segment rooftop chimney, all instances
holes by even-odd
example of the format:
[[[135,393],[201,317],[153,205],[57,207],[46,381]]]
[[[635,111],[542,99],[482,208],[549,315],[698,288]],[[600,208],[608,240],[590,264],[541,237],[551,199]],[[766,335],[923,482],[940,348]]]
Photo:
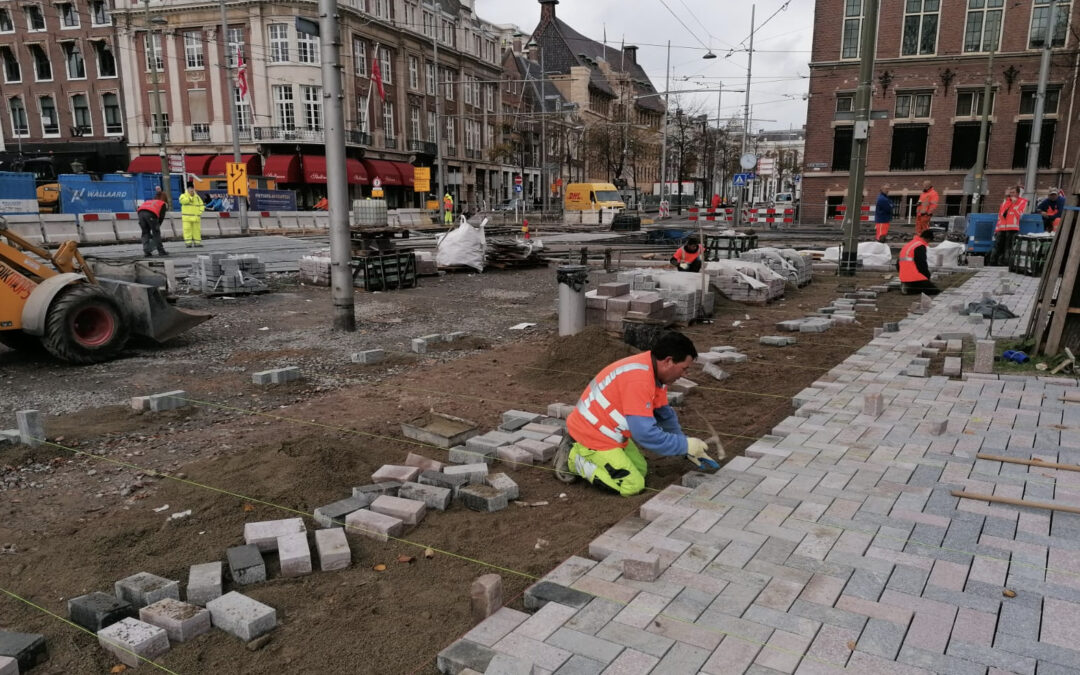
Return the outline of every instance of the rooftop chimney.
[[[541,13],[540,22],[543,23],[555,19],[555,5],[559,4],[559,0],[539,0],[541,7]]]
[[[623,49],[627,59],[631,63],[636,64],[636,56],[638,47],[634,45],[626,45]]]

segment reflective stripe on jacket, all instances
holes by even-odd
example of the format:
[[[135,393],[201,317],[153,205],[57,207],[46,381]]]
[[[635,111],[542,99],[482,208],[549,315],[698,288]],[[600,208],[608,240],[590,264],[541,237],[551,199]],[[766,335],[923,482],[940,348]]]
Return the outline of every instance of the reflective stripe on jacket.
[[[1019,231],[1020,218],[1026,206],[1026,200],[1022,199],[1015,199],[1011,200],[1007,198],[1003,201],[999,211],[999,217],[995,228],[995,232],[1008,231]]]
[[[932,215],[939,203],[939,195],[934,188],[930,188],[922,193],[918,204],[917,215]]]
[[[144,202],[137,208],[137,211],[148,211],[152,213],[160,220],[164,212],[166,205],[164,200],[152,199]]]
[[[914,255],[916,250],[920,247],[925,247],[927,243],[920,237],[915,237],[912,241],[908,242],[901,250],[899,256],[899,278],[902,283],[909,283],[929,280],[926,276],[919,271],[916,265]]]
[[[567,419],[567,429],[574,440],[590,449],[600,451],[626,447],[631,437],[627,416],[652,416],[658,408],[668,405],[666,387],[657,383],[651,352],[645,352],[614,362],[601,371],[584,390],[578,403]]]

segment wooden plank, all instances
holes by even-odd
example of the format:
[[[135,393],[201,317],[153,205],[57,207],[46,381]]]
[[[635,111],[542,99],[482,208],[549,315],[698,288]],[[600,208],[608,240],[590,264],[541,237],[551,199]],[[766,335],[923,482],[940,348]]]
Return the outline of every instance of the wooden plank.
[[[952,490],[951,495],[959,498],[1018,506],[1080,514],[1080,507],[1050,502],[1039,502],[979,493],[973,493],[960,490]]]
[[[1080,472],[1080,465],[1063,464],[1048,462],[1036,459],[1029,459],[1027,460],[1005,456],[1001,456],[982,453],[979,453],[975,456],[980,459],[1032,466],[1036,466],[1045,468],[1062,470]]]

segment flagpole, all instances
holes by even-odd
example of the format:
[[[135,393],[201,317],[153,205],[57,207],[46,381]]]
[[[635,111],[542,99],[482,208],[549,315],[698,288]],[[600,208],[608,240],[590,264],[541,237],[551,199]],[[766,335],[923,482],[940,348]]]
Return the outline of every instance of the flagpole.
[[[374,84],[374,70],[377,66],[378,62],[378,52],[380,48],[380,43],[375,43],[374,48],[372,62],[371,72],[369,72],[369,84],[365,100],[365,109],[369,115],[368,126],[372,137],[369,142],[374,143],[374,117],[373,112],[370,106],[371,100],[371,95]],[[381,78],[381,68],[380,70],[380,80]]]

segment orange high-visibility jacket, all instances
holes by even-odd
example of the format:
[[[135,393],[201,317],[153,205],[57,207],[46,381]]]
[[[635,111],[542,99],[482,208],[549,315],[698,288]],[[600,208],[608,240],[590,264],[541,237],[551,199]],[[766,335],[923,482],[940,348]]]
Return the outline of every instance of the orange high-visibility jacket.
[[[676,264],[680,264],[684,263],[688,264],[692,263],[700,257],[702,250],[700,243],[697,251],[692,253],[685,250],[685,247],[680,247],[673,256],[676,260]]]
[[[1021,217],[1026,206],[1027,200],[1020,198],[1010,200],[1007,198],[1003,201],[999,211],[999,217],[995,228],[995,232],[1008,231],[1018,231]]]
[[[931,215],[937,208],[939,201],[939,194],[932,186],[930,189],[923,191],[918,204],[917,211],[917,215]]]
[[[567,418],[567,429],[573,439],[590,449],[599,451],[626,447],[631,436],[627,416],[643,416],[652,417],[657,409],[668,405],[666,385],[658,384],[653,366],[651,351],[647,351],[612,363],[600,372],[585,389],[576,407]]]
[[[160,220],[167,204],[162,200],[152,199],[144,202],[137,208],[137,211],[141,211],[145,210],[151,212]]]
[[[910,283],[928,280],[928,277],[918,270],[915,261],[914,255],[916,250],[920,247],[925,247],[927,243],[920,237],[915,237],[912,241],[908,242],[901,250],[899,257],[899,278],[902,283]]]

